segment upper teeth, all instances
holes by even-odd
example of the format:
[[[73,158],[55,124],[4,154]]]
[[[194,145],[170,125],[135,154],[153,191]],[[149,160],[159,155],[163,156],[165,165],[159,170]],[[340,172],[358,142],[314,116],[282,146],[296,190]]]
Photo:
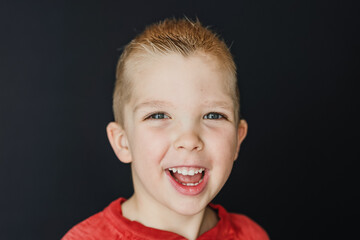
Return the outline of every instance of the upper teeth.
[[[183,175],[190,175],[192,176],[196,174],[201,173],[206,170],[204,169],[206,168],[170,168],[168,169],[174,173],[176,173],[176,172]]]

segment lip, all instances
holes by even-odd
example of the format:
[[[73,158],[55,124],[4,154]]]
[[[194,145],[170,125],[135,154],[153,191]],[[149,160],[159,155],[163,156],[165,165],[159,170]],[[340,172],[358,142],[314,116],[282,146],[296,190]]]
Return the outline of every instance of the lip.
[[[183,185],[175,180],[171,175],[170,171],[167,168],[165,171],[168,178],[172,186],[181,194],[190,196],[194,196],[199,194],[203,191],[207,184],[209,177],[208,171],[205,167],[204,176],[202,180],[198,185],[194,186],[187,186]]]

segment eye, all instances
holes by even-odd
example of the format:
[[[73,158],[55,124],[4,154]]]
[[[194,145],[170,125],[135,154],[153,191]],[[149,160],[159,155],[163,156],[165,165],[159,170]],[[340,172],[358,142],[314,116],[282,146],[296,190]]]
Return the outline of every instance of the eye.
[[[169,119],[170,117],[164,113],[160,112],[159,113],[155,113],[148,116],[148,118],[147,116],[145,120],[148,119]]]
[[[212,119],[216,120],[221,119],[226,119],[226,116],[223,115],[219,113],[213,112],[207,114],[202,118],[207,119]]]

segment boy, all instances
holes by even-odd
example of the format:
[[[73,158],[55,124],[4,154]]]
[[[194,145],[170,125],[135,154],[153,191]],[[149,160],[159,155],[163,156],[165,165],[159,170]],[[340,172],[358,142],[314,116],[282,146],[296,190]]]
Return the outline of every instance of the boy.
[[[221,206],[209,204],[223,186],[228,178],[242,142],[247,134],[247,123],[239,117],[239,98],[236,79],[236,68],[231,55],[225,43],[198,21],[168,19],[162,22],[150,26],[126,46],[120,58],[117,69],[113,103],[115,121],[107,125],[107,134],[111,145],[117,157],[124,163],[131,163],[134,193],[128,200],[121,198],[113,202],[101,212],[76,225],[64,236],[63,240],[82,239],[253,239],[264,240],[269,238],[262,228],[245,216],[226,212]]]

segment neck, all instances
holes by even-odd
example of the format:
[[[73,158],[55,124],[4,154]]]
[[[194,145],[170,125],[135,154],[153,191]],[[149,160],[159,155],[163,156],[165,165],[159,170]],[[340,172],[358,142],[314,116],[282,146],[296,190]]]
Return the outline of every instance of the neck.
[[[151,208],[147,207],[150,204],[145,204],[137,198],[135,193],[131,198],[122,204],[122,208],[123,216],[133,221],[139,222],[148,227],[172,232],[182,236],[190,240],[194,240],[200,235],[214,227],[218,221],[216,213],[212,209],[208,207],[194,215],[181,215],[169,209],[165,209],[157,203],[153,204]]]

